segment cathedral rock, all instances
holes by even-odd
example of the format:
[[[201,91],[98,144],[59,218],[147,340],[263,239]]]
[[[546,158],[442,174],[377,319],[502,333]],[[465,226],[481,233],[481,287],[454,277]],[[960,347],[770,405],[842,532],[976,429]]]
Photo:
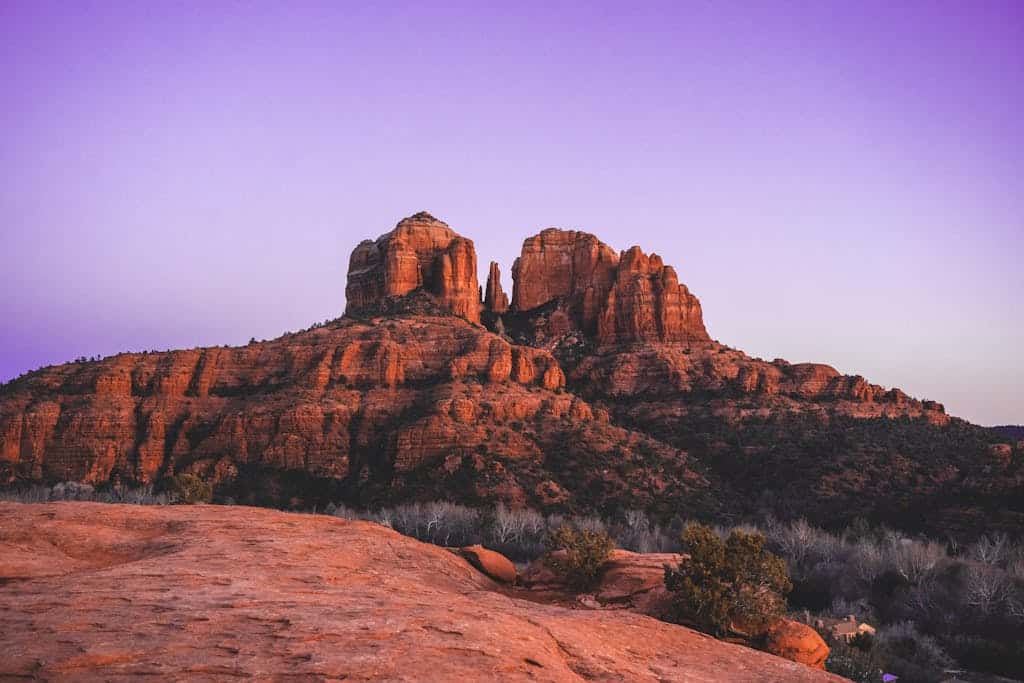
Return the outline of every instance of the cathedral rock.
[[[378,310],[387,301],[420,290],[434,297],[442,309],[473,322],[479,322],[479,289],[476,270],[477,264],[473,242],[457,234],[445,224],[424,211],[400,221],[395,229],[373,241],[365,240],[356,247],[350,258],[346,291],[347,315],[362,315]]]
[[[249,503],[334,502],[375,505],[414,500],[445,500],[589,512],[623,505],[674,514],[747,513],[765,490],[777,489],[780,502],[799,495],[821,503],[819,521],[838,510],[864,513],[865,472],[887,486],[933,494],[920,481],[948,487],[974,471],[958,439],[930,429],[976,429],[946,415],[941,404],[917,399],[822,364],[759,360],[709,338],[699,301],[660,257],[633,247],[619,253],[588,232],[547,229],[527,239],[512,267],[511,301],[503,288],[498,263],[490,262],[484,289],[479,286],[475,244],[423,211],[399,222],[392,231],[356,246],[349,260],[346,315],[309,329],[237,348],[215,347],[155,353],[122,353],[104,359],[42,368],[0,386],[0,486],[57,481],[154,483],[185,471],[209,479],[220,495]],[[920,443],[927,440],[929,458],[892,457],[891,443]],[[962,511],[948,495],[921,501],[921,510],[950,501],[949,514],[930,517],[945,525]],[[802,438],[832,425],[837,433],[821,442]],[[879,442],[892,429],[916,430],[911,437]],[[824,447],[841,449],[833,459],[819,455]]]

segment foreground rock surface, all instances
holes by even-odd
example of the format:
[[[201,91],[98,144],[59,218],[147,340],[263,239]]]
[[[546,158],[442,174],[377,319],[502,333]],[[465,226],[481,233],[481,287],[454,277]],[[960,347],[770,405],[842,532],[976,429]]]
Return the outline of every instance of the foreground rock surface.
[[[26,505],[0,503],[0,633],[5,634],[0,676],[71,680],[126,680],[144,676],[177,677],[197,681],[242,677],[300,680],[707,681],[838,681],[842,679],[770,655],[713,640],[690,630],[630,613],[578,610],[513,599],[458,556],[368,523],[239,507],[140,507],[77,503]]]

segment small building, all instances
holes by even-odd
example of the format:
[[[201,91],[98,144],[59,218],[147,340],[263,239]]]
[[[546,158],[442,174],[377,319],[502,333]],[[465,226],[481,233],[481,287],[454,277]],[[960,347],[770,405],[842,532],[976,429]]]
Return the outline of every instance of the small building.
[[[855,637],[862,634],[875,635],[876,629],[872,626],[866,623],[859,623],[854,615],[848,615],[845,619],[832,624],[829,629],[829,633],[832,640],[837,641],[842,641],[848,643]]]

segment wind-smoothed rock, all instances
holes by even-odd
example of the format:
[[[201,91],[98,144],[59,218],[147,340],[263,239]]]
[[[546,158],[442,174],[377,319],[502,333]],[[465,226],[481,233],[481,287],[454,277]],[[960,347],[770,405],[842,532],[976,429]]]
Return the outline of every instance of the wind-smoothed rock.
[[[781,619],[770,626],[766,635],[765,649],[772,654],[792,660],[813,668],[821,670],[825,670],[825,662],[831,650],[818,633],[812,627],[791,620]]]
[[[231,678],[369,681],[634,681],[641,683],[667,680],[807,683],[843,680],[765,653],[721,642],[685,628],[631,613],[579,610],[518,599],[447,550],[415,541],[382,526],[321,515],[300,515],[256,508],[197,506],[150,507],[73,503],[30,505],[0,503],[0,632],[5,635],[0,678],[124,681],[141,679],[219,681]]]
[[[495,551],[487,549],[480,545],[474,545],[461,548],[459,554],[490,578],[503,583],[514,584],[517,577],[517,573],[515,565],[503,555]]]
[[[420,290],[431,295],[442,309],[473,322],[479,322],[480,310],[475,251],[472,241],[461,237],[444,223],[424,211],[399,222],[395,229],[374,241],[366,240],[357,245],[350,258],[346,291],[347,315],[363,315],[379,312],[393,299]]]

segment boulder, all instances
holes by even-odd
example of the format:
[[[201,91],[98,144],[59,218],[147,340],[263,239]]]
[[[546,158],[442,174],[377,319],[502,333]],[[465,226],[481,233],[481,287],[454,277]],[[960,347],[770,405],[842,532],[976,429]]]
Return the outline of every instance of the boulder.
[[[810,626],[786,619],[780,619],[770,626],[766,634],[765,649],[770,653],[818,669],[824,670],[826,659],[831,651],[819,634]]]
[[[495,551],[485,548],[479,544],[461,548],[459,553],[472,565],[491,578],[504,583],[512,584],[516,582],[517,572],[514,564],[503,555]]]
[[[593,598],[601,605],[615,606],[651,616],[661,616],[670,600],[670,596],[664,586],[664,565],[676,566],[688,556],[672,553],[638,553],[614,548],[602,568],[599,583],[593,588]],[[521,585],[538,592],[562,592],[566,590],[566,583],[540,559],[530,563],[520,578]],[[556,555],[564,551],[556,551]]]
[[[601,581],[596,593],[597,599],[604,604],[620,604],[630,607],[634,611],[654,616],[661,616],[672,599],[664,585],[665,565],[677,567],[687,556],[674,553],[637,553],[616,548],[604,565]]]

